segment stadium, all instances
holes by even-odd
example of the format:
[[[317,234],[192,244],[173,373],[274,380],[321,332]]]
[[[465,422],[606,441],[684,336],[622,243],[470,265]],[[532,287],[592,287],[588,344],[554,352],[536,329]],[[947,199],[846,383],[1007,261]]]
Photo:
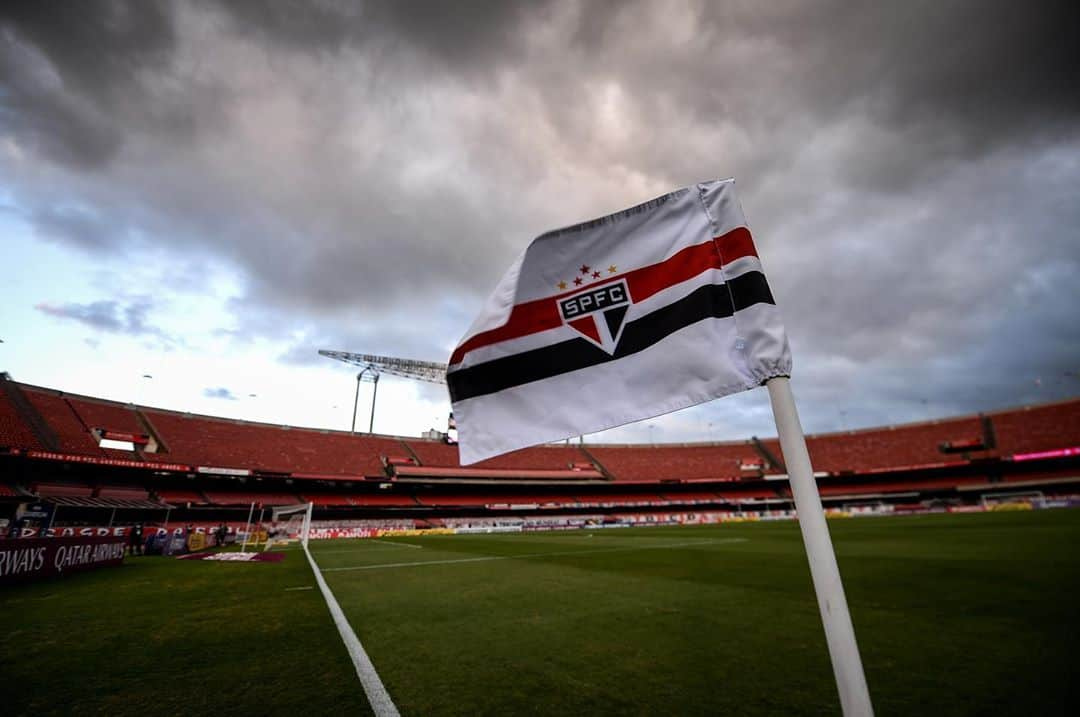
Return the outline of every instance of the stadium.
[[[746,714],[835,710],[825,655],[800,550],[782,457],[775,439],[651,446],[571,443],[534,447],[467,468],[457,464],[457,448],[443,440],[307,429],[218,418],[109,401],[5,379],[0,396],[1,506],[19,536],[129,536],[133,524],[144,525],[144,554],[281,553],[284,561],[243,565],[131,555],[118,567],[4,590],[6,703],[17,713],[204,709],[224,713],[369,710],[294,540],[268,545],[268,534],[297,537],[297,515],[272,516],[275,508],[311,503],[311,551],[403,713],[471,714],[564,711],[712,713],[718,704]],[[807,437],[845,577],[878,709],[901,714],[930,699],[943,713],[1057,714],[1071,700],[1071,633],[1077,625],[1071,599],[1078,571],[1073,549],[1080,523],[1067,508],[1080,501],[1080,400],[926,422]],[[717,699],[712,684],[731,672],[767,674],[774,655],[800,674],[793,697],[767,679],[740,680]],[[715,614],[715,600],[748,601],[743,610]],[[49,674],[49,691],[16,689]],[[187,681],[215,685],[192,696]],[[979,651],[989,633],[999,649]]]
[[[0,5],[0,715],[843,715],[1074,715],[1080,702],[1080,280],[1080,108],[1075,78],[1080,50],[1062,31],[1080,24],[1076,4],[961,0],[945,3],[734,2],[730,0],[350,0],[10,0]]]

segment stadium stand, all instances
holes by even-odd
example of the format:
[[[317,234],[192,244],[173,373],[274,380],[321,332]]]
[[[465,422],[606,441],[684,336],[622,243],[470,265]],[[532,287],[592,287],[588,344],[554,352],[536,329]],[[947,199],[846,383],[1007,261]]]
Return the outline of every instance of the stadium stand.
[[[505,493],[490,493],[488,494],[459,494],[421,495],[417,497],[421,505],[436,507],[457,506],[485,506],[491,504],[542,504],[561,505],[572,501],[551,496],[509,495]]]
[[[741,477],[740,463],[744,458],[755,457],[754,447],[748,442],[740,442],[733,444],[703,444],[642,446],[638,445],[610,446],[589,446],[588,450],[605,469],[618,480],[629,481],[658,481],[662,479],[697,480],[735,480]]]
[[[323,495],[311,494],[300,495],[301,502],[310,502],[319,507],[328,506],[348,506],[355,505],[349,499],[348,495],[340,494]]]
[[[657,494],[641,493],[606,493],[591,495],[575,495],[573,502],[584,505],[629,505],[667,503],[666,499]]]
[[[63,396],[45,390],[23,386],[23,391],[32,406],[56,434],[59,450],[86,455],[106,455],[104,450],[99,447],[90,432]]]
[[[418,505],[412,497],[400,495],[362,494],[347,495],[347,498],[353,506],[413,506]]]
[[[840,495],[873,495],[916,491],[929,491],[945,489],[954,489],[962,485],[986,484],[986,479],[979,477],[951,477],[916,481],[897,481],[863,482],[819,486],[819,491],[822,497]]]
[[[750,499],[764,499],[777,497],[777,490],[771,487],[765,486],[747,486],[736,489],[721,489],[717,490],[717,494],[723,499],[729,501],[738,501]]]
[[[386,475],[379,455],[400,446],[396,439],[326,432],[317,430],[257,424],[143,409],[168,446],[168,452],[146,457],[151,460],[176,461],[199,466],[211,466],[293,473],[297,477],[369,476],[380,477]]]
[[[84,425],[90,428],[105,429],[113,431],[137,435],[146,433],[146,429],[139,421],[134,407],[122,406],[84,399],[70,397],[68,403]]]
[[[717,493],[700,491],[693,492],[665,492],[661,497],[673,503],[715,502],[721,498]]]
[[[295,494],[270,492],[250,492],[211,490],[207,490],[203,492],[212,504],[232,506],[247,506],[253,503],[257,505],[293,505],[301,502],[299,496]]]
[[[187,503],[198,504],[206,504],[210,502],[202,493],[192,490],[165,488],[159,488],[154,491],[160,500],[170,504],[178,505]]]
[[[913,467],[937,464],[953,459],[944,455],[940,449],[942,443],[981,434],[981,426],[978,418],[973,416],[954,420],[922,423],[888,428],[880,428],[808,437],[808,448],[815,470],[838,473],[859,472],[886,468]]]
[[[310,501],[338,522],[399,513],[426,527],[438,527],[443,519],[526,525],[564,513],[562,525],[620,514],[654,522],[675,516],[688,521],[698,511],[783,510],[791,501],[781,454],[775,438],[700,444],[630,445],[560,444],[529,448],[466,467],[460,465],[456,446],[431,440],[286,427],[144,408],[17,383],[0,376],[0,458],[5,482],[0,493],[12,505],[22,485],[42,499],[73,508],[171,508],[180,520],[231,519],[253,502],[266,506]],[[835,506],[848,502],[890,500],[898,506],[920,505],[920,501],[977,504],[980,494],[1019,489],[1057,495],[1080,492],[1080,399],[1049,404],[903,425],[807,436],[823,499]],[[153,439],[156,452],[103,449],[97,443],[95,429]],[[93,513],[76,513],[73,519],[94,520]]]
[[[8,391],[2,391],[0,395],[0,447],[11,448],[11,447],[36,449],[41,447],[27,421],[21,416],[19,411]],[[2,382],[6,384],[10,382],[6,381]]]
[[[101,486],[95,492],[95,496],[103,498],[111,498],[127,500],[151,500],[147,490],[141,487],[123,486]]]
[[[606,478],[578,448],[567,445],[555,445],[539,446],[520,450],[466,467],[460,465],[457,446],[430,440],[410,440],[403,442],[415,459],[414,464],[395,464],[393,469],[396,476],[401,477],[526,480],[601,480]]]
[[[1045,451],[1069,447],[1080,447],[1080,414],[1076,400],[1022,408],[1017,410],[997,412],[989,414],[995,429],[999,451],[1004,455]]]
[[[468,467],[474,469],[488,469],[510,471],[518,470],[535,471],[539,470],[560,471],[572,470],[574,465],[589,461],[587,457],[575,447],[563,445],[545,445],[520,450],[480,462]],[[406,442],[423,465],[427,465],[451,468],[461,468],[458,456],[458,446],[430,440],[409,439]]]
[[[69,497],[92,497],[94,489],[91,485],[73,484],[36,483],[31,487],[31,491],[42,498]]]
[[[474,480],[559,481],[597,481],[603,479],[603,475],[594,470],[569,469],[559,470],[537,469],[508,469],[429,466],[395,466],[394,471],[395,477],[409,479],[422,478]]]

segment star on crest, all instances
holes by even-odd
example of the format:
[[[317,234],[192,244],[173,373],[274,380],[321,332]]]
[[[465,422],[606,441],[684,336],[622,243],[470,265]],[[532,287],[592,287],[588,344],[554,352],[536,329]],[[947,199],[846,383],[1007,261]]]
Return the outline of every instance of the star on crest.
[[[582,263],[578,270],[578,274],[571,279],[561,279],[554,285],[560,292],[564,292],[569,288],[582,287],[586,282],[604,281],[605,273],[604,269],[600,267],[594,268],[588,264]],[[614,275],[618,273],[618,267],[614,264],[610,264],[606,271],[608,275]]]

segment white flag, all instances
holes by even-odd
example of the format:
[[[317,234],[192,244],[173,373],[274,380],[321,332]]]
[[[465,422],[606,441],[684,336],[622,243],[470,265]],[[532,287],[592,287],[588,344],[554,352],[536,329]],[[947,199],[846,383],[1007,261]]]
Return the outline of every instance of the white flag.
[[[636,207],[589,222],[551,232],[536,238],[508,271],[449,360],[447,379],[459,435],[461,464],[468,464],[516,449],[607,429],[759,386],[770,377],[790,375],[791,361],[786,334],[736,197],[732,179],[686,187]]]

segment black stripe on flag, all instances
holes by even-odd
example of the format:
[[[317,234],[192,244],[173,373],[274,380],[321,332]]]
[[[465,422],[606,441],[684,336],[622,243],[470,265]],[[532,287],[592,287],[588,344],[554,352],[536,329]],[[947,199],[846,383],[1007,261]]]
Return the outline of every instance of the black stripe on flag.
[[[626,324],[614,354],[609,354],[585,338],[577,338],[449,372],[447,378],[451,399],[455,402],[490,394],[516,386],[616,360],[649,348],[674,332],[709,318],[724,318],[732,316],[734,312],[759,303],[775,304],[764,274],[755,271],[740,275],[725,284],[711,284],[700,287],[685,297]]]

